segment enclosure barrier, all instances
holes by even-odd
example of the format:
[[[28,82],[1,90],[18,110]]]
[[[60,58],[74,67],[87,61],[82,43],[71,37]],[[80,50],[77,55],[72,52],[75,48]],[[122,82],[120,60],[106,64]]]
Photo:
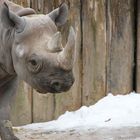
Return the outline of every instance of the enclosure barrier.
[[[48,13],[53,9],[59,6],[64,1],[68,4],[69,8],[69,17],[67,22],[64,26],[59,29],[63,34],[63,44],[65,44],[67,37],[70,24],[74,27],[76,34],[76,60],[74,68],[74,72],[76,80],[72,88],[68,93],[64,93],[57,95],[48,94],[44,95],[39,94],[26,84],[21,81],[18,88],[17,96],[14,103],[12,107],[11,117],[14,124],[17,125],[25,124],[34,122],[49,121],[56,118],[67,110],[75,110],[79,108],[83,105],[87,105],[88,106],[95,103],[100,99],[110,92],[115,95],[120,94],[125,94],[129,93],[134,90],[140,93],[140,40],[140,27],[139,29],[140,21],[140,12],[136,5],[140,5],[140,1],[136,0],[11,0],[17,3],[24,6],[28,6],[33,8],[39,13]]]

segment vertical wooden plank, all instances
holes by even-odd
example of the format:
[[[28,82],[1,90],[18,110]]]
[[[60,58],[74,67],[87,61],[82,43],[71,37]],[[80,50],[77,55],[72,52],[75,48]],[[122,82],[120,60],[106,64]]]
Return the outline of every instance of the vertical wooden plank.
[[[45,0],[39,0],[38,2],[37,0],[38,11],[41,13],[43,13],[43,9],[44,5],[43,7],[44,1]]]
[[[35,91],[34,90],[33,99],[33,122],[38,122],[51,121],[54,117],[54,99],[53,95],[48,93],[48,94],[45,95],[44,93],[44,95],[40,94]]]
[[[135,74],[136,78],[136,92],[140,93],[140,27],[139,29],[140,25],[140,7],[139,9],[140,5],[140,1],[138,0],[137,3],[137,18],[136,16],[137,20],[137,24],[136,22],[137,26],[137,51],[136,49],[137,54],[136,57],[137,55],[136,62],[136,76]]]
[[[81,73],[81,62],[82,64],[81,57],[81,28],[80,15],[81,5],[80,0],[72,1],[74,0],[66,0],[68,1],[64,1],[68,4],[69,8],[69,17],[67,23],[61,29],[61,30],[63,34],[63,43],[65,46],[66,40],[66,38],[68,35],[69,26],[71,25],[74,27],[76,34],[76,60],[74,66],[75,83],[74,84],[70,91],[61,94],[55,95],[55,118],[56,118],[63,113],[68,110],[70,110],[69,111],[78,109],[81,105],[81,82],[82,78]],[[62,1],[56,1],[56,5],[58,6]]]
[[[29,0],[9,0],[11,1],[22,6],[26,6],[24,7],[29,6],[31,6],[27,4],[29,4],[28,1]]]
[[[52,4],[54,4],[54,0],[49,1],[51,0],[44,0],[44,2],[43,6],[44,4],[43,9],[44,14],[46,14],[53,10],[54,9],[54,5]]]
[[[28,6],[28,1],[26,0],[21,0],[20,5],[24,6]]]
[[[36,10],[36,12],[38,12],[37,1],[39,0],[30,0],[30,4],[32,8]]]
[[[134,12],[134,1],[132,0],[120,0],[114,1],[108,0],[107,3],[107,48],[108,52],[107,79],[107,90],[108,92],[112,92],[114,94],[125,94],[131,92],[133,89],[133,70],[134,50],[134,18],[133,20]]]
[[[25,83],[21,81],[19,83],[17,92],[16,97],[14,101],[14,102],[11,107],[12,107],[11,114],[11,120],[14,126],[20,125],[27,124],[32,122],[32,90],[30,86]]]
[[[31,7],[30,2],[30,0],[27,0],[27,4],[30,8]]]
[[[83,86],[82,101],[83,105],[89,105],[93,104],[101,98],[105,96],[106,92],[106,30],[105,5],[105,0],[90,0],[88,1],[82,0],[82,7],[83,5],[82,12],[82,17],[83,27],[82,25],[83,31],[83,83],[82,88]]]

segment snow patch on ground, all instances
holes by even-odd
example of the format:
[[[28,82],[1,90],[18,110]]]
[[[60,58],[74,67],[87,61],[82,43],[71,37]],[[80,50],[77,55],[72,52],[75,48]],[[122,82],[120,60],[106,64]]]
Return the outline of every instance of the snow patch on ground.
[[[120,95],[114,96],[111,94],[109,94],[96,103],[96,104],[89,107],[84,106],[79,109],[79,110],[72,112],[68,112],[68,111],[64,114],[62,115],[56,120],[44,123],[36,123],[28,125],[23,126],[20,128],[36,130],[49,131],[56,131],[54,130],[62,131],[68,129],[80,128],[81,129],[93,128],[112,127],[123,127],[136,126],[140,126],[140,94],[132,93],[131,93],[127,95]]]

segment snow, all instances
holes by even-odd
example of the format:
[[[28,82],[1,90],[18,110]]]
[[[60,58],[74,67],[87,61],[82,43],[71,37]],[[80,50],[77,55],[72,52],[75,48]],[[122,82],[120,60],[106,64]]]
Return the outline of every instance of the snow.
[[[140,126],[140,94],[134,93],[134,92],[127,95],[120,95],[114,96],[111,94],[109,94],[96,103],[96,104],[89,107],[84,106],[82,107],[78,110],[73,112],[67,112],[59,117],[58,119],[53,121],[42,123],[36,123],[28,125],[22,126],[22,128],[27,129],[47,131],[62,131],[68,129],[80,128],[81,129],[94,128],[113,127],[123,127],[136,126]]]

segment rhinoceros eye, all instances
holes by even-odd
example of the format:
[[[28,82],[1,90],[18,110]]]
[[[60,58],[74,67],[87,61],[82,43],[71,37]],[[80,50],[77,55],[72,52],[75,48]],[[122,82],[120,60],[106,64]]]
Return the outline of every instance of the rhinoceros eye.
[[[36,66],[37,65],[37,61],[35,60],[29,60],[29,63],[31,63],[31,65]]]
[[[29,71],[33,73],[37,73],[41,70],[42,66],[42,62],[39,58],[38,56],[34,55],[32,55],[27,61],[27,67]]]

